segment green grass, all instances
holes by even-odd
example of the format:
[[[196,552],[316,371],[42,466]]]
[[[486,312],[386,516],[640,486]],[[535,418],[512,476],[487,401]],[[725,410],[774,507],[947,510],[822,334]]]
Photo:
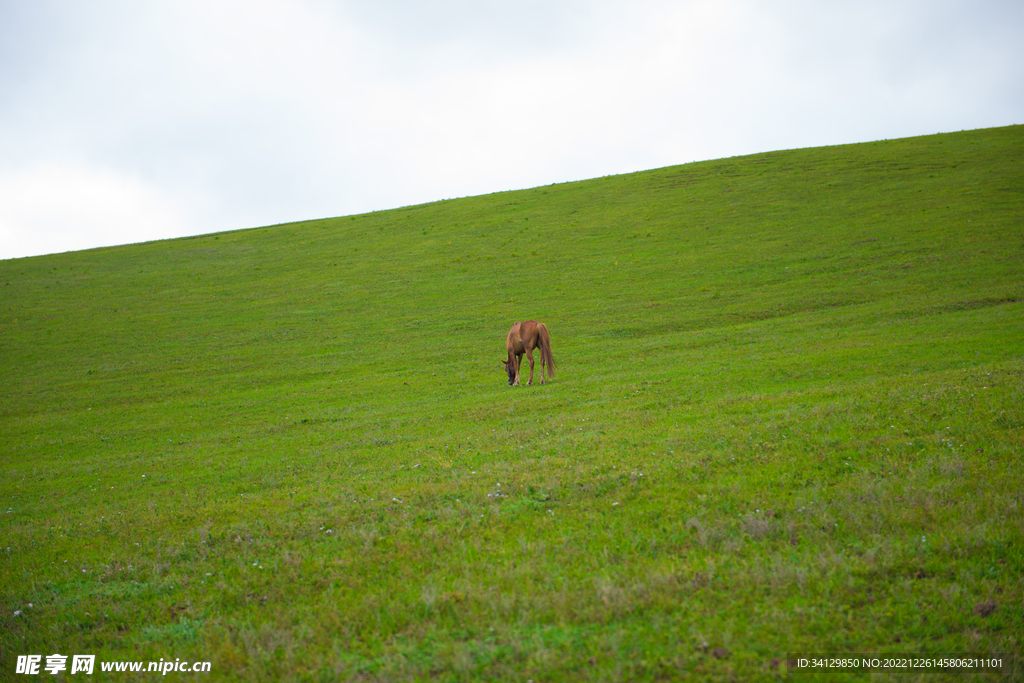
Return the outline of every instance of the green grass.
[[[807,680],[786,671],[792,654],[1003,654],[1007,677],[1020,676],[1024,606],[1024,126],[853,145],[769,153],[332,219],[0,263],[0,678],[13,678],[18,654],[96,654],[98,660],[203,660],[216,680],[515,681]],[[508,388],[501,364],[510,323],[532,317],[548,324],[559,375],[543,386]],[[850,680],[958,680],[953,674],[875,674]],[[988,617],[973,612],[988,599],[998,606]]]

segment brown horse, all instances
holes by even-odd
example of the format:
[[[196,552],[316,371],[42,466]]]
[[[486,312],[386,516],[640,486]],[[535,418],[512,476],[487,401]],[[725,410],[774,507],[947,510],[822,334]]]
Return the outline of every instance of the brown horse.
[[[542,365],[542,370],[540,374],[540,383],[544,383],[545,366],[550,377],[555,377],[555,363],[552,354],[548,330],[544,324],[536,321],[514,322],[507,336],[506,345],[508,356],[507,360],[503,361],[510,386],[519,386],[521,359],[525,352],[530,366],[530,374],[528,385],[532,384],[534,369],[533,349],[539,349]]]

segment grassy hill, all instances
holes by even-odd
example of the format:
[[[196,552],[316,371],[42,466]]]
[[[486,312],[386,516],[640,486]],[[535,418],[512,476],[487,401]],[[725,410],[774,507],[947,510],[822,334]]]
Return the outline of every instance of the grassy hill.
[[[210,661],[214,680],[735,680],[786,678],[797,653],[1002,655],[1003,675],[1020,676],[1024,610],[1024,126],[853,145],[768,153],[346,217],[0,263],[0,677],[13,676],[18,655],[95,654],[100,661]],[[508,388],[500,362],[509,325],[531,317],[548,324],[559,373],[544,386]],[[907,680],[904,674],[877,672],[875,680]]]

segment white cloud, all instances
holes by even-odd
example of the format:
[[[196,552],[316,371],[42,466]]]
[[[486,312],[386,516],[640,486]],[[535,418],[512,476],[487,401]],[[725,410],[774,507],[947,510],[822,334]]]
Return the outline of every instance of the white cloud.
[[[0,175],[0,241],[8,252],[20,255],[41,254],[136,242],[188,234],[191,225],[180,216],[175,204],[138,180],[100,169],[63,166],[45,166],[14,174]]]
[[[145,2],[39,0],[31,4],[0,4],[0,174],[6,186],[93,187],[88,211],[63,214],[61,234],[48,240],[54,251],[158,236],[122,231],[128,206],[159,212],[151,222],[173,234],[206,232],[351,213],[774,149],[841,143],[1015,123],[1024,116],[1024,7],[1020,3],[898,0],[827,3],[805,1],[709,0],[666,2],[441,0]],[[1,211],[8,236],[16,216],[22,235],[55,224],[50,206],[21,204]],[[0,244],[0,258],[27,254],[6,236]]]

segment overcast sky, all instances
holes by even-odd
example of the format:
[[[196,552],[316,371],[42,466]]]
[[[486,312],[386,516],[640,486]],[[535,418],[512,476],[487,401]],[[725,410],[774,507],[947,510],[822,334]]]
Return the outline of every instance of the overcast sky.
[[[0,259],[356,213],[770,150],[846,143],[1024,123],[1024,2],[956,1],[561,0],[165,0],[0,0]]]

